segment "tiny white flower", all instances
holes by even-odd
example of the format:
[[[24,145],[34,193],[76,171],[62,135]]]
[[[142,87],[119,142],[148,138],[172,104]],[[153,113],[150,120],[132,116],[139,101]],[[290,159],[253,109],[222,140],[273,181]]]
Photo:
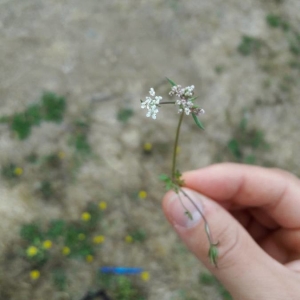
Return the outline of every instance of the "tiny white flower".
[[[196,108],[193,108],[191,109],[192,113],[198,116],[205,113],[205,110],[204,109],[195,107]]]
[[[176,104],[177,104],[179,108],[178,107],[178,112],[180,113],[184,111],[186,115],[189,115],[190,114],[192,109],[194,105],[192,101],[188,100],[184,99],[186,98],[181,98],[176,100]]]
[[[185,110],[186,115],[189,115],[190,111],[190,109],[188,108],[183,109]]]
[[[149,94],[152,96],[155,96],[155,92],[153,88],[150,88]]]
[[[153,88],[150,88],[150,89],[149,93],[151,97],[147,96],[145,100],[146,101],[141,102],[141,107],[142,109],[147,108],[148,111],[146,115],[147,117],[151,117],[154,119],[156,119],[156,115],[159,111],[157,107],[162,99],[162,97],[160,96],[155,96],[155,92]],[[155,98],[152,98],[153,96]]]

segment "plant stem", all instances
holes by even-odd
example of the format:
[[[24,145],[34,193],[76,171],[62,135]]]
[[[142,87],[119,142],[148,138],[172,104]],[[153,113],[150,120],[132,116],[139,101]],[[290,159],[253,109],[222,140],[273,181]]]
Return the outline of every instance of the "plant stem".
[[[176,175],[175,177],[176,171],[176,166],[177,150],[179,138],[180,129],[182,122],[184,114],[184,111],[181,112],[183,113],[181,113],[177,127],[175,139],[173,152],[172,165],[172,174],[171,176],[173,181],[176,180]]]
[[[199,213],[203,219],[205,224],[205,231],[210,244],[211,245],[215,245],[215,244],[212,239],[208,222],[206,218],[199,208],[198,208],[196,204],[190,196],[181,188],[180,187],[180,192],[188,199]]]
[[[183,189],[179,187],[179,191],[189,200],[199,213],[202,217],[204,221],[205,225],[205,232],[208,239],[210,245],[209,250],[209,257],[211,262],[214,266],[214,267],[218,268],[218,252],[217,247],[219,244],[219,242],[215,243],[214,243],[211,235],[210,228],[208,222],[206,218],[200,209],[198,208],[196,204],[193,200]],[[180,201],[184,208],[186,209],[181,198],[180,197],[179,193],[178,193]],[[191,216],[191,215],[187,209],[186,212],[189,215],[187,216]]]
[[[168,102],[164,101],[159,103],[160,104],[175,104],[175,101],[166,101]]]

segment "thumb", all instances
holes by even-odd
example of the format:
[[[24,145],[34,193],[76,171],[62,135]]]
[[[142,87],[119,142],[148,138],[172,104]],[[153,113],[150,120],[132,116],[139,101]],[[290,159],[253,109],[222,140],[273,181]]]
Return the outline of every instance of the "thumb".
[[[274,289],[274,284],[277,280],[279,272],[282,272],[284,268],[261,249],[237,220],[233,217],[222,207],[212,200],[200,194],[185,188],[184,190],[193,201],[194,205],[183,193],[176,194],[170,191],[164,198],[163,203],[164,212],[167,218],[186,245],[207,268],[216,276],[235,299],[269,299],[263,294],[271,288]],[[204,216],[209,225],[213,243],[218,243],[218,269],[211,265],[208,253],[210,246],[205,231],[205,223],[203,217]],[[195,204],[199,208],[203,215],[196,209]],[[255,293],[260,290],[261,292]]]

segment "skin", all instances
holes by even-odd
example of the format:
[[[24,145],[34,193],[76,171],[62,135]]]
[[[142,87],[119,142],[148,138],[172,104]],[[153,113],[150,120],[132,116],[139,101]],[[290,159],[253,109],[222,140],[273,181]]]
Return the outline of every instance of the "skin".
[[[285,299],[300,300],[300,180],[292,174],[281,170],[226,163],[214,165],[201,169],[184,173],[185,190],[200,208],[207,219],[214,242],[219,242],[218,249],[219,253],[218,262],[218,269],[211,265],[208,256],[209,243],[205,233],[203,219],[194,211],[195,217],[192,221],[188,219],[177,195],[172,192],[168,192],[163,199],[163,210],[168,220],[191,252],[215,275],[236,300],[280,300]],[[181,199],[193,214],[193,207],[189,202],[187,198],[181,195]]]

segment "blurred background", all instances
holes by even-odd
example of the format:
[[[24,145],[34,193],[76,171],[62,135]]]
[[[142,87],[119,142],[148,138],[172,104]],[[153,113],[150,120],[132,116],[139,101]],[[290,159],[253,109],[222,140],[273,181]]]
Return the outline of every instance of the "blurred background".
[[[178,117],[173,107],[162,107],[155,121],[146,117],[146,111],[140,109],[140,99],[145,99],[151,86],[166,99],[170,86],[165,76],[184,86],[195,85],[196,101],[207,113],[200,118],[206,131],[198,129],[191,118],[185,118],[178,150],[178,163],[181,171],[199,168],[218,162],[229,161],[283,168],[299,176],[300,157],[299,152],[300,87],[298,83],[300,71],[300,2],[296,0],[230,0],[226,1],[216,0],[85,0],[0,0],[0,163],[1,169],[0,192],[0,299],[152,299],[158,300],[232,299],[223,288],[185,248],[167,223],[161,210],[161,199],[165,191],[157,176],[162,173],[170,173],[172,149]],[[143,268],[134,275],[105,274],[98,269],[104,266],[122,266]]]

